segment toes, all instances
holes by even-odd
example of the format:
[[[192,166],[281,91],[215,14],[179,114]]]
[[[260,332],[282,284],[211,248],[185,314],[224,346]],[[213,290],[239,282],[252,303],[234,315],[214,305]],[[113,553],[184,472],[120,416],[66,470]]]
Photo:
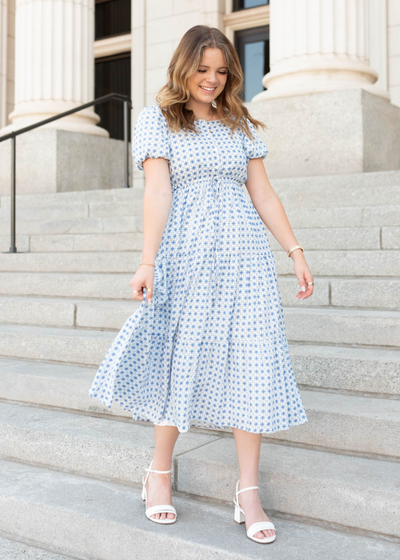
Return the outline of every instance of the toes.
[[[266,538],[267,537],[272,537],[274,534],[274,530],[267,530],[263,531],[259,531],[254,534],[254,537],[262,540]]]
[[[152,518],[155,519],[160,519],[162,520],[166,518],[173,519],[175,518],[175,514],[174,513],[170,513],[162,512],[164,513],[160,513],[151,515]]]
[[[272,537],[274,534],[274,530],[264,530],[266,531],[262,531],[264,537],[264,535],[267,537]]]

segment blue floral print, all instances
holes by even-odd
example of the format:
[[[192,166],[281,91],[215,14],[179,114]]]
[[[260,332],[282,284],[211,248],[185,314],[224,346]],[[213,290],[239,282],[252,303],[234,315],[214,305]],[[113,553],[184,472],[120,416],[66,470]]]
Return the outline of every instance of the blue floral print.
[[[275,262],[263,222],[244,190],[249,159],[266,157],[268,150],[249,119],[253,141],[242,131],[233,131],[220,121],[195,120],[197,132],[189,131],[171,132],[160,106],[147,105],[140,111],[133,132],[133,158],[138,169],[142,171],[145,158],[165,158],[169,165],[172,195],[171,207],[156,259],[152,303],[143,300],[134,314],[128,318],[111,345],[96,374],[89,395],[110,408],[113,398],[126,410],[131,411],[133,420],[177,426],[181,433],[194,427],[222,430],[233,427],[253,433],[273,433],[308,421],[293,372],[286,335],[282,305]]]

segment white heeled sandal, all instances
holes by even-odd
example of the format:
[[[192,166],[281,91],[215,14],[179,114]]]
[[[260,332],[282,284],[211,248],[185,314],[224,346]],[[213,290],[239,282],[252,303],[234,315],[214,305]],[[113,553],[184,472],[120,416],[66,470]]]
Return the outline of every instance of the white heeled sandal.
[[[263,543],[270,543],[274,541],[276,537],[276,533],[270,537],[265,537],[261,539],[253,536],[259,531],[268,530],[275,530],[275,527],[273,523],[269,521],[263,521],[261,522],[256,522],[251,525],[247,531],[247,537],[256,542]],[[258,489],[258,486],[249,487],[242,489],[238,491],[239,480],[236,484],[236,495],[233,501],[235,505],[234,517],[234,521],[240,524],[245,522],[245,513],[239,503],[238,495],[242,492],[253,489]]]
[[[170,524],[175,522],[177,517],[177,513],[175,508],[171,505],[167,504],[163,505],[158,505],[147,508],[147,494],[146,485],[150,472],[161,473],[170,473],[172,469],[166,471],[162,471],[151,469],[153,461],[151,461],[149,468],[145,469],[147,473],[143,478],[143,486],[141,495],[142,499],[146,503],[146,507],[145,514],[147,518],[154,522],[162,524]],[[160,519],[152,518],[151,516],[158,513],[172,513],[176,516],[172,519],[167,517],[164,519]]]

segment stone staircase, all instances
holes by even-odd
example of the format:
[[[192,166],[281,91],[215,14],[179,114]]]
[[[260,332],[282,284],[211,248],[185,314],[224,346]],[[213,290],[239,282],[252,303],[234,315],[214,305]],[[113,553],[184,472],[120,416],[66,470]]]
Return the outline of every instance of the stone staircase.
[[[153,455],[154,433],[152,424],[134,421],[116,402],[108,409],[87,395],[96,370],[120,327],[141,303],[132,300],[129,282],[140,261],[142,245],[142,190],[136,188],[17,196],[17,254],[9,254],[9,197],[0,197],[0,275],[0,559],[18,558],[114,560],[248,559],[265,557],[304,560],[313,558],[367,560],[399,558],[400,539],[400,171],[274,180],[273,185],[282,201],[297,238],[303,247],[315,280],[315,295],[301,302],[295,298],[298,288],[291,262],[270,233],[269,237],[276,261],[292,362],[310,422],[263,438],[259,482],[263,506],[277,528],[277,540],[267,550],[246,538],[244,526],[233,523],[233,493],[238,471],[233,433],[195,429],[179,437],[175,448],[173,468],[173,502],[178,512],[177,524],[166,527],[149,522],[144,515],[144,503],[140,500],[141,478]]]

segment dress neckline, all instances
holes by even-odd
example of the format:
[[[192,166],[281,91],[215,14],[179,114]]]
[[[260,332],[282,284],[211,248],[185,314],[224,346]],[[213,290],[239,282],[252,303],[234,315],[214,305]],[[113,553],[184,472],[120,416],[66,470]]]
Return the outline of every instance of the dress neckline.
[[[211,122],[219,122],[223,119],[214,119],[210,120],[202,119],[193,119],[196,121]]]

